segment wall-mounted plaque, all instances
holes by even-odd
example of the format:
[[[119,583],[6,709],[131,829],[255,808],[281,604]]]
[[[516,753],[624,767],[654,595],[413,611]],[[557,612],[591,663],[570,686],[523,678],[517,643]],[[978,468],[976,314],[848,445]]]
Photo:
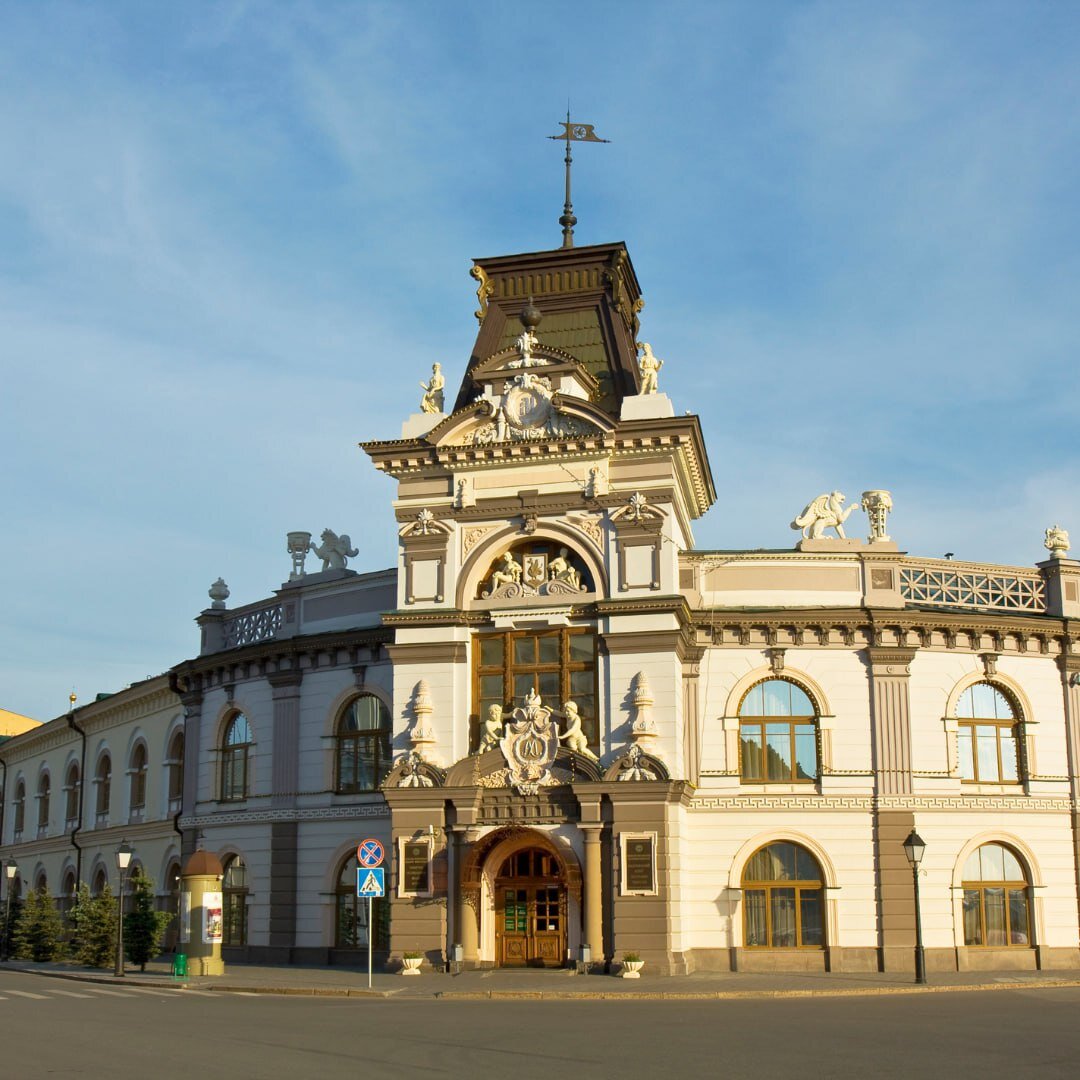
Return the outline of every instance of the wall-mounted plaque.
[[[401,840],[399,854],[400,863],[399,896],[431,896],[431,876],[432,842],[426,837],[420,840]]]
[[[656,874],[656,834],[630,834],[622,833],[621,837],[622,849],[622,893],[627,894],[653,894],[657,893]]]

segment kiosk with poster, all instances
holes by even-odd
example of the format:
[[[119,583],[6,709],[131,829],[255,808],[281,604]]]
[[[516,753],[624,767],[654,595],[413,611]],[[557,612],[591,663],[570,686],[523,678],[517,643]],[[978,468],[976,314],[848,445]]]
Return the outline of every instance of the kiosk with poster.
[[[189,858],[182,871],[181,878],[179,943],[188,956],[187,969],[190,975],[223,975],[225,970],[221,955],[221,945],[223,934],[223,898],[221,887],[223,868],[216,856],[200,849]]]

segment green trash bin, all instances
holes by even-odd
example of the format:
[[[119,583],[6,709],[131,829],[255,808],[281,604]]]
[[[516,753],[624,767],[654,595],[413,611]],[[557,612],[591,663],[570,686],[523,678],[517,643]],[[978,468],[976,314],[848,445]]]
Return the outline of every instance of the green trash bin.
[[[173,977],[182,978],[187,976],[187,955],[182,953],[178,953],[174,955],[172,966],[172,973]]]

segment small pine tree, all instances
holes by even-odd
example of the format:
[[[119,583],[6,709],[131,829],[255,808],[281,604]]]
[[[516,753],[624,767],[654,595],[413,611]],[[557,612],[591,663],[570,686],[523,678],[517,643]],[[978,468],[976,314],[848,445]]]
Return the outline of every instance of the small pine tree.
[[[42,962],[50,961],[58,957],[63,950],[64,927],[62,918],[47,888],[29,891],[13,933],[13,951],[18,958]]]
[[[74,958],[81,964],[91,967],[108,968],[114,960],[117,929],[117,905],[107,884],[99,897],[92,896],[87,885],[80,883],[72,915],[73,932],[71,945]]]
[[[145,971],[146,963],[160,953],[164,933],[172,919],[171,913],[154,910],[153,881],[140,869],[131,877],[131,897],[128,911],[124,917],[124,938],[126,955],[129,961],[140,966],[141,971]]]

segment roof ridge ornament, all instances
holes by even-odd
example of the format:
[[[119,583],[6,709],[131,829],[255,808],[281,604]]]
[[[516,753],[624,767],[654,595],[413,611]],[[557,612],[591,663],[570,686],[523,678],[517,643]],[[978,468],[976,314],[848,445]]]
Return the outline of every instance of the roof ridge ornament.
[[[571,123],[568,103],[567,120],[561,123],[565,131],[561,134],[547,137],[550,139],[566,141],[565,164],[565,199],[563,213],[558,222],[563,226],[563,248],[573,248],[573,227],[578,221],[574,215],[571,200],[571,168],[572,162],[571,141],[581,141],[606,143],[611,141],[596,136],[593,124]]]

